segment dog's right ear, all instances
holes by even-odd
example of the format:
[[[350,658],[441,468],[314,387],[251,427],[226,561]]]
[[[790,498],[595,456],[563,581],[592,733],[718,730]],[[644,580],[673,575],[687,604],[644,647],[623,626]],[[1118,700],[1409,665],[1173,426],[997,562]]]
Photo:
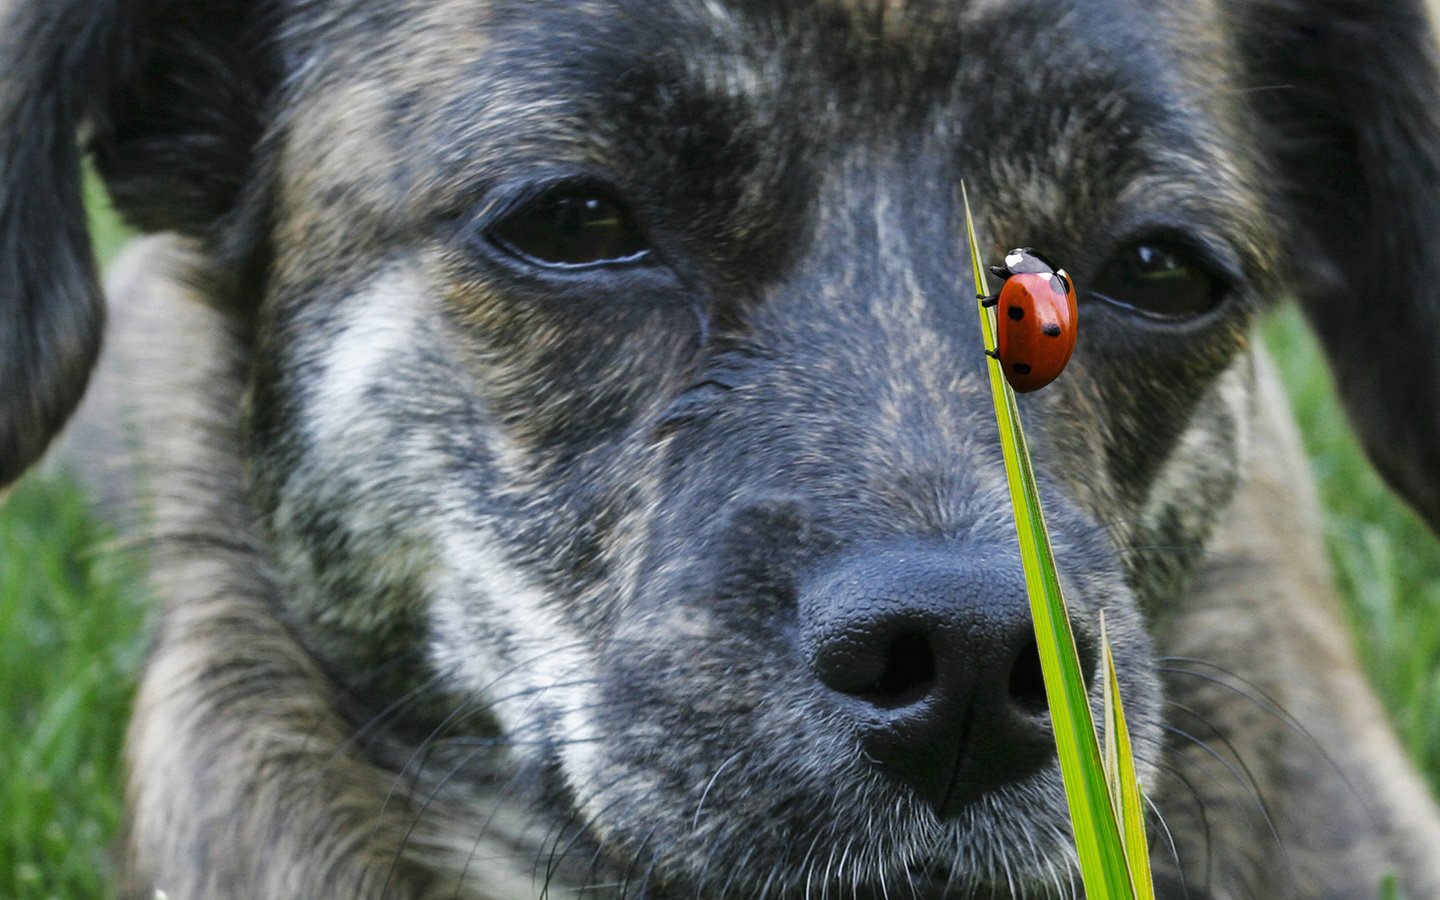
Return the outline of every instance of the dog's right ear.
[[[1226,0],[1227,20],[1236,31],[1261,145],[1270,157],[1277,195],[1276,226],[1287,234],[1287,277],[1321,342],[1359,440],[1387,482],[1440,533],[1440,54],[1424,0]]]
[[[172,0],[15,0],[0,7],[0,487],[14,480],[42,454],[82,396],[103,332],[104,311],[85,213],[82,144],[89,147],[123,217],[143,230],[172,230],[209,238],[235,207],[252,172],[254,151],[261,135],[265,100],[274,82],[266,0],[216,0],[204,3],[177,3]]]

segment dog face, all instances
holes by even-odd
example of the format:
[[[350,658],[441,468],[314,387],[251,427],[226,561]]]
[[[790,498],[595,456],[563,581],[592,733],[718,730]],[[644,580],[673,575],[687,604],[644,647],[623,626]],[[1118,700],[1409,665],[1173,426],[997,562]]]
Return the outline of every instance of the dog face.
[[[1238,474],[1247,374],[1235,364],[1265,271],[1258,198],[1244,166],[1212,138],[1236,123],[1213,119],[1164,66],[1177,52],[1097,28],[1082,40],[1054,40],[1052,11],[1017,24],[1002,10],[826,8],[787,12],[718,6],[570,9],[555,23],[513,9],[445,4],[375,56],[364,33],[293,91],[296,129],[281,141],[275,276],[261,314],[254,442],[263,501],[301,621],[343,677],[366,673],[353,634],[423,633],[420,663],[484,729],[497,730],[601,840],[660,884],[726,884],[744,893],[835,884],[1046,884],[1069,875],[1063,793],[1053,758],[972,297],[960,251],[960,179],[967,178],[996,251],[1021,242],[1053,248],[1094,291],[1087,297],[1083,346],[1064,382],[1025,404],[1082,639],[1092,666],[1101,611],[1115,635],[1145,761],[1155,761],[1159,692],[1139,604],[1162,611],[1176,582],[1139,547],[1197,546],[1215,506],[1193,508],[1196,492],[1226,498]],[[1040,70],[1015,48],[1040,46],[1053,65]],[[1005,847],[1036,847],[1024,863]]]
[[[1081,286],[1080,346],[1062,379],[1021,403],[1082,653],[1093,669],[1102,613],[1114,647],[1144,775],[1161,765],[1163,709],[1153,643],[1243,472],[1252,374],[1246,344],[1295,232],[1322,246],[1332,226],[1274,179],[1286,151],[1255,140],[1264,106],[1248,95],[1274,54],[1242,54],[1258,20],[1290,9],[1258,5],[1241,20],[1221,4],[845,2],[352,2],[306,6],[219,4],[213,14],[256,40],[220,51],[219,29],[160,4],[113,4],[160,38],[106,86],[123,102],[94,117],[99,167],[135,220],[200,236],[216,261],[215,297],[242,323],[254,352],[243,422],[252,494],[285,595],[283,616],[366,718],[398,703],[398,769],[420,734],[450,790],[505,793],[565,825],[551,852],[583,882],[617,880],[665,895],[1004,891],[1040,894],[1073,882],[1064,797],[1055,765],[962,238],[962,179],[993,262],[1010,246],[1043,247]],[[222,73],[245,113],[224,127],[181,114],[198,58]],[[215,139],[176,168],[160,164],[200,132]],[[1316,291],[1344,277],[1326,265],[1312,275]],[[172,205],[150,194],[189,186]],[[22,346],[26,374],[46,367]]]

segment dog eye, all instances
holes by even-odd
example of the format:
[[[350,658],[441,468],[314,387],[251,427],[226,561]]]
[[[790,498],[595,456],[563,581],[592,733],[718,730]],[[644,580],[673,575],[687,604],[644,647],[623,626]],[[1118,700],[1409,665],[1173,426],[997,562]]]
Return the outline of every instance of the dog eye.
[[[1182,245],[1158,241],[1132,245],[1113,257],[1101,270],[1090,287],[1093,293],[1111,302],[1153,315],[1167,317],[1195,316],[1215,308],[1224,299],[1228,284],[1206,264],[1197,252]]]
[[[563,190],[550,193],[523,205],[508,214],[490,230],[491,239],[513,255],[537,265],[556,268],[574,268],[633,263],[649,255],[649,245],[630,215],[621,204],[598,193],[573,190]]]

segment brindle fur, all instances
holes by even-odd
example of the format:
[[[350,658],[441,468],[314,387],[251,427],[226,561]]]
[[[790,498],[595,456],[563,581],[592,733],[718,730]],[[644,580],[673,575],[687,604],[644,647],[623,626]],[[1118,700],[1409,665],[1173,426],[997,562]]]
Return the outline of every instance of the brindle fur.
[[[1440,305],[1434,299],[1440,158],[1434,37],[1419,5],[1338,0],[1038,0],[1032,3],[840,0],[769,4],[732,0],[222,0],[10,0],[0,41],[0,480],[31,463],[78,399],[101,323],[81,204],[77,129],[122,213],[148,232],[112,275],[120,321],[103,369],[135,403],[162,610],[130,737],[130,890],[179,898],[651,896],[1052,896],[1076,889],[1061,788],[1054,764],[943,819],[865,758],[805,664],[805,629],[822,577],[841,561],[917,542],[980,569],[998,597],[1022,593],[959,228],[959,180],[965,178],[990,247],[1042,246],[1084,285],[1113,251],[1140,235],[1178,231],[1209,247],[1237,285],[1217,314],[1162,327],[1089,303],[1078,353],[1059,383],[1021,402],[1083,641],[1105,612],[1156,821],[1155,868],[1163,897],[1370,897],[1392,871],[1415,897],[1440,895],[1440,817],[1361,677],[1332,598],[1303,458],[1272,368],[1251,340],[1254,319],[1285,291],[1295,292],[1322,338],[1370,454],[1432,526],[1440,521]],[[497,256],[481,235],[525,186],[576,176],[615,185],[647,225],[664,263],[634,272],[539,276]]]

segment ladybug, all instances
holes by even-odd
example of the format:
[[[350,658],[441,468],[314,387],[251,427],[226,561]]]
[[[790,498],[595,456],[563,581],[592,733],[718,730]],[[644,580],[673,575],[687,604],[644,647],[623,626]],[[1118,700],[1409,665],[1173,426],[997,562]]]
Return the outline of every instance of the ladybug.
[[[1031,392],[1048,385],[1063,371],[1075,348],[1077,332],[1077,304],[1073,281],[1063,269],[1058,269],[1036,251],[1029,248],[1017,248],[1006,254],[1004,266],[990,266],[991,272],[1005,282],[997,294],[978,298],[983,307],[997,306],[998,347],[986,353],[999,361],[1005,378],[1016,392]]]

